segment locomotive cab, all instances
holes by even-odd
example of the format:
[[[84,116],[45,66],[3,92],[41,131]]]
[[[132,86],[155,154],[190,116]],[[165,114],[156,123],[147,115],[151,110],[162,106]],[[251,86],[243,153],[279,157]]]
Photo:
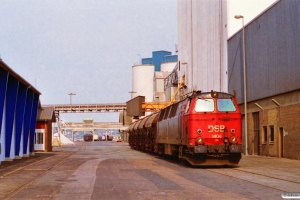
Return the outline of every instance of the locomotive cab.
[[[184,145],[187,149],[184,158],[189,162],[194,165],[206,163],[209,164],[210,159],[214,164],[218,163],[223,164],[237,164],[241,158],[242,146],[242,141],[241,114],[234,96],[229,94],[211,91],[211,93],[203,93],[191,98],[186,107],[185,113],[182,117],[182,122],[183,128],[186,132],[186,140]],[[223,161],[229,161],[227,163]]]

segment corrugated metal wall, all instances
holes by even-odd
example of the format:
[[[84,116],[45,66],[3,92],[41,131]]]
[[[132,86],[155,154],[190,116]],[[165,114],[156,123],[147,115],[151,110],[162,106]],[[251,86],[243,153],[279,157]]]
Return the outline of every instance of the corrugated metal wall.
[[[37,111],[40,93],[19,75],[10,68],[0,59],[0,149],[0,162],[6,160],[11,160],[17,157],[23,157],[24,155],[28,155],[33,152],[33,148],[35,129]]]
[[[227,30],[226,26],[227,20],[227,0],[178,0],[178,58],[180,62],[180,66],[178,75],[180,80],[183,75],[185,75],[187,90],[186,92],[193,90],[198,90],[207,91],[214,90],[227,92]]]
[[[276,4],[245,27],[246,66],[247,70],[247,102],[279,94],[295,90],[300,89],[300,5],[300,1],[296,0],[281,0]],[[236,90],[239,104],[244,102],[243,75],[242,38],[242,33],[241,31],[228,40],[228,70],[229,74],[228,79],[229,87],[229,91]]]
[[[171,52],[165,51],[153,51],[152,54],[153,63],[155,67],[155,71],[160,71],[161,67],[161,63],[163,62],[164,56],[167,56],[172,54]]]

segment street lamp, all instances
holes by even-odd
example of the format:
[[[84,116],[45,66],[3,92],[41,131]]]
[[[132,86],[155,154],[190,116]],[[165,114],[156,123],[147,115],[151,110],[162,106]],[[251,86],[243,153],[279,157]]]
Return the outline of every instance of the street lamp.
[[[159,96],[156,96],[157,102],[158,102],[157,107],[158,105],[158,110],[160,110],[159,107]]]
[[[131,93],[131,100],[133,98],[133,94],[138,92],[136,92],[132,91],[128,93]]]
[[[70,95],[70,100],[71,110],[72,108],[72,95],[77,95],[73,93],[69,93],[71,94],[67,94]]]
[[[247,136],[248,138],[247,129],[247,97],[246,80],[246,62],[245,43],[245,39],[244,22],[244,16],[240,15],[235,15],[234,17],[237,19],[242,19],[242,25],[243,43],[243,62],[244,80],[244,105],[245,123],[245,155],[248,155],[248,149]]]

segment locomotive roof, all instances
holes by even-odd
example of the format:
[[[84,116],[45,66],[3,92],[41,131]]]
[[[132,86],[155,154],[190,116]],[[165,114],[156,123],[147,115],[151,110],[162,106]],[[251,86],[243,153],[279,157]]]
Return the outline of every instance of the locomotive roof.
[[[168,106],[161,110],[167,109],[166,108],[178,103],[179,103],[183,101],[188,98],[196,98],[209,99],[214,98],[225,99],[232,98],[235,96],[233,95],[228,93],[212,91],[210,92],[205,92],[197,91],[195,92],[189,96],[188,96],[185,98]],[[217,94],[217,96],[213,97],[214,94]]]
[[[210,91],[212,92],[204,92],[198,91],[196,92],[189,97],[190,98],[205,98],[203,99],[210,98],[217,98],[221,99],[226,98],[231,98],[235,97],[231,94],[222,92]]]

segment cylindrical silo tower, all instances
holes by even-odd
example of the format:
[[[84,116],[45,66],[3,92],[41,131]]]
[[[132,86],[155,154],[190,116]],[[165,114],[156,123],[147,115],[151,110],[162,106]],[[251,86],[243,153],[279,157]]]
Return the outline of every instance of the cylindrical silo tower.
[[[144,64],[142,65],[136,65],[132,67],[132,98],[136,97],[137,96],[145,96],[146,100],[146,102],[151,102],[153,99],[153,85],[154,69],[154,65],[152,64]]]
[[[186,93],[195,90],[209,91],[213,90],[217,91],[228,92],[227,63],[227,29],[226,25],[227,21],[227,0],[192,0],[188,1],[184,0],[178,0],[178,59],[179,63],[178,70],[179,81],[185,75],[185,85],[188,87],[183,91]]]
[[[161,66],[161,71],[166,72],[172,72],[174,69],[177,63],[178,62],[168,62],[166,63],[162,63]]]

